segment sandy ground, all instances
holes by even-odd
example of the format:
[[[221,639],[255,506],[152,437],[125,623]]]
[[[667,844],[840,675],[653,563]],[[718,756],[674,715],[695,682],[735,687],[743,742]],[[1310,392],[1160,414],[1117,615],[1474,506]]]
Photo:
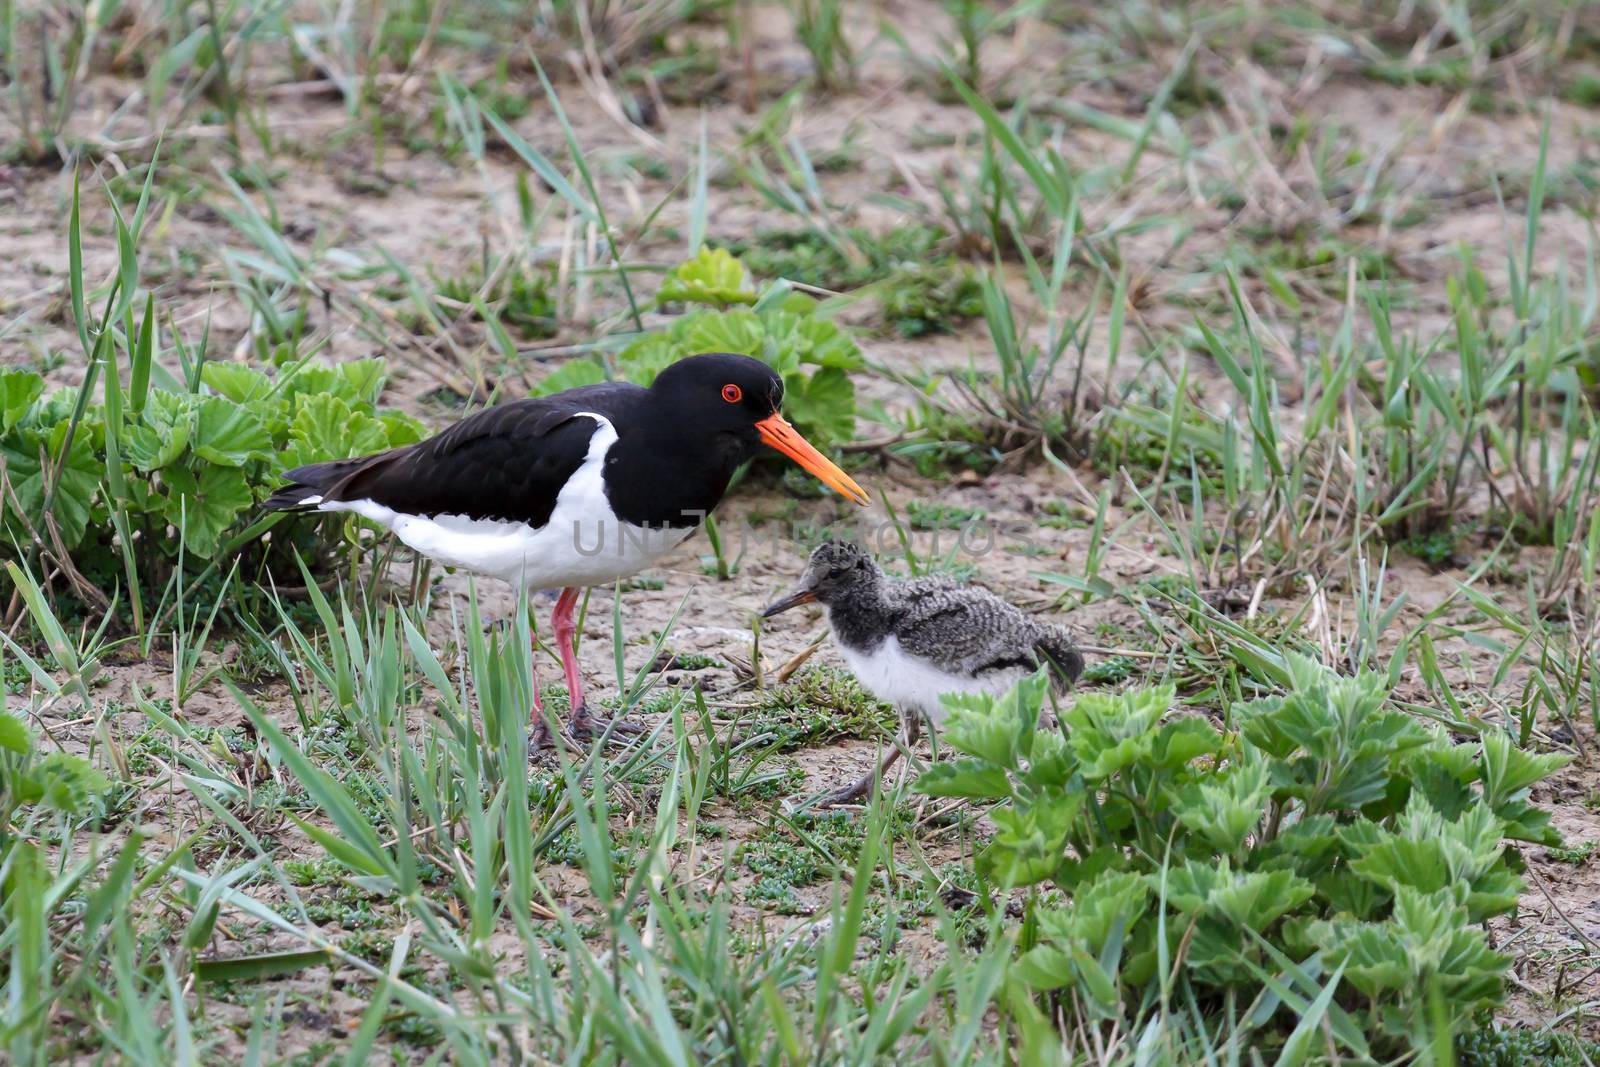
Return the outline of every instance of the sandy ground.
[[[1156,136],[1125,193],[1084,197],[1085,245],[1136,217],[1156,222],[1116,241],[1130,283],[1129,334],[1171,357],[1185,351],[1205,403],[1221,411],[1235,402],[1228,382],[1184,337],[1195,315],[1227,314],[1220,262],[1237,244],[1306,227],[1387,260],[1411,300],[1396,312],[1396,327],[1428,334],[1449,318],[1444,284],[1469,246],[1492,285],[1504,284],[1504,248],[1521,245],[1521,192],[1539,147],[1537,109],[1482,114],[1445,89],[1392,86],[1353,76],[1336,58],[1305,65],[1299,80],[1204,52],[1196,61],[1229,100],[1259,105],[1260,119],[1220,106],[1185,118],[1188,152]],[[440,337],[414,334],[393,314],[378,332],[358,327],[384,299],[356,266],[388,254],[420,275],[451,273],[516,234],[515,157],[493,150],[481,167],[389,143],[380,162],[334,98],[262,87],[262,113],[277,142],[271,203],[292,249],[330,299],[308,305],[327,359],[386,355],[394,377],[384,401],[442,427],[456,416],[439,389],[467,392],[480,380],[514,396],[562,361],[561,347],[582,341],[620,306],[610,279],[579,274],[601,249],[547,191],[534,189],[545,217],[539,252],[560,262],[565,279],[562,333],[510,365],[490,355],[477,324],[461,320]],[[1137,662],[1154,675],[1168,663],[1132,605],[1120,597],[1074,608],[1041,573],[1081,574],[1091,532],[1039,524],[1047,500],[1090,511],[1103,486],[1113,488],[1107,528],[1117,531],[1099,573],[1119,590],[1181,568],[1135,499],[1086,463],[1064,477],[1034,453],[989,475],[927,481],[880,450],[861,454],[855,476],[896,503],[930,499],[980,511],[1005,533],[971,559],[983,584],[1073,627],[1088,644],[1155,654]],[[910,217],[889,200],[933,206],[939,179],[977,165],[972,113],[928,94],[890,43],[862,39],[863,69],[854,90],[798,106],[787,135],[815,155],[844,146],[854,165],[818,177],[835,223],[882,229]],[[798,573],[804,554],[772,514],[815,525],[855,519],[841,501],[790,499],[755,486],[724,503],[721,524],[746,543],[731,581],[706,576],[706,538],[698,534],[651,573],[663,584],[625,594],[628,634],[650,634],[683,607],[668,647],[713,656],[722,666],[669,674],[667,683],[730,692],[748,683],[753,616]],[[727,78],[694,106],[670,103],[646,131],[608,115],[604,93],[565,79],[559,89],[632,262],[668,265],[681,253],[689,201],[679,185],[697,149],[702,114],[710,145],[729,146],[753,123]],[[46,366],[61,385],[82,377],[66,300],[65,212],[72,180],[60,171],[16,166],[0,174],[0,366]],[[1600,861],[1561,862],[1536,849],[1529,853],[1530,886],[1514,919],[1495,923],[1494,938],[1519,958],[1510,1018],[1538,1019],[1600,991],[1593,960],[1600,935]],[[250,318],[222,262],[255,250],[223,213],[237,207],[225,193],[159,205],[146,240],[144,272],[189,335],[209,319],[215,358],[244,358]],[[1340,262],[1290,272],[1299,314],[1261,312],[1286,403],[1293,403],[1316,343],[1346,310],[1346,282]],[[860,376],[859,395],[897,411],[911,406],[913,391],[888,374],[994,365],[980,324],[915,342],[866,331],[860,340],[874,371]],[[1342,151],[1380,161],[1386,215],[1349,218],[1318,181],[1310,149],[1284,155],[1258,141],[1259,126],[1304,115]],[[1600,840],[1600,769],[1591,725],[1541,724],[1541,730],[1576,760],[1536,794],[1572,846]],[[1015,92],[1060,90],[1049,70],[1081,58],[1085,41],[1054,26],[1033,22],[989,46],[992,69],[1025,71]],[[1439,652],[1472,708],[1493,720],[1521,697],[1525,667],[1493,680],[1494,655],[1458,638],[1442,639]],[[1392,560],[1386,596],[1407,596],[1391,638],[1446,598],[1486,549],[1478,540],[1462,545],[1460,565],[1436,571],[1406,556]],[[1570,185],[1552,184],[1537,265],[1579,271],[1592,230]],[[761,7],[756,26],[763,106],[799,82],[809,68],[781,11]],[[798,224],[743,186],[713,179],[711,237],[725,240]],[[1062,100],[1140,122],[1160,56],[1136,69],[1074,84]],[[810,791],[846,782],[870,764],[883,738],[855,736],[788,754]],[[1551,174],[1594,173],[1599,113],[1563,103],[1552,108]],[[111,151],[84,183],[88,272],[103,278],[115,259],[100,183],[145,157]],[[588,685],[613,692],[610,592],[596,590],[582,647]],[[799,612],[768,624],[759,652],[768,677],[819,636],[819,614]],[[1290,574],[1250,608],[1223,573],[1214,592],[1235,612],[1293,617],[1305,603],[1307,583]],[[1058,147],[1071,165],[1125,156],[1128,142],[1063,119]],[[1355,605],[1341,573],[1329,585],[1317,640],[1340,647],[1355,625]],[[104,697],[125,700],[134,684],[165,690],[168,664],[122,660],[107,667]],[[936,5],[920,0],[887,0],[879,6],[919,47],[931,47]],[[242,714],[218,684],[191,697],[183,711],[196,724],[239,726]],[[553,160],[566,158],[559,124],[538,100],[515,129]],[[1492,594],[1515,604],[1548,552],[1513,551]],[[86,114],[108,114],[131,91],[128,79],[99,75],[81,103]],[[1085,359],[1093,389],[1105,389],[1107,314],[1099,312]],[[452,575],[436,586],[434,618],[441,640],[467,581]],[[771,823],[731,808],[712,812],[733,843]],[[287,726],[295,720],[283,686],[266,680],[252,696]],[[327,1018],[301,1020],[314,1030],[360,1011],[352,995],[325,997]],[[480,590],[486,616],[502,619],[515,605],[507,591],[488,583]],[[398,91],[397,112],[426,114],[425,78]],[[205,147],[188,147],[174,164],[213,178]],[[947,552],[954,534],[919,530],[919,552]],[[551,874],[557,891],[581,905],[582,876]],[[665,162],[668,178],[647,178],[629,162],[640,155]],[[1420,700],[1427,691],[1408,669],[1399,695]],[[1095,286],[1087,270],[1072,294],[1087,305]],[[804,905],[824,907],[826,885],[805,889]],[[1020,272],[1011,288],[1021,307],[1033,307]],[[113,723],[131,736],[144,724],[128,712]],[[891,430],[862,421],[857,436],[875,440]],[[630,672],[644,663],[645,644],[626,649]],[[652,229],[637,237],[637,225],[666,198]],[[1491,177],[1511,191],[1503,211],[1491,191]],[[1137,376],[1138,361],[1124,355],[1117,377]],[[941,841],[936,855],[959,858],[960,843]],[[119,127],[114,139],[135,140],[145,131]],[[90,727],[60,723],[66,738]],[[824,647],[815,662],[840,665]]]

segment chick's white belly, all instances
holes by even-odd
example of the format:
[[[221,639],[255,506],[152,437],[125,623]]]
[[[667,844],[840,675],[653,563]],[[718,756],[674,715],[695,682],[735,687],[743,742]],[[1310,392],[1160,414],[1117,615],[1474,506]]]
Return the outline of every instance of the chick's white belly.
[[[906,710],[919,710],[937,725],[948,713],[939,697],[943,694],[956,693],[1000,695],[1012,688],[1027,672],[1020,668],[985,673],[981,678],[951,672],[905,651],[892,634],[870,652],[840,646],[841,655],[862,686],[875,697]]]

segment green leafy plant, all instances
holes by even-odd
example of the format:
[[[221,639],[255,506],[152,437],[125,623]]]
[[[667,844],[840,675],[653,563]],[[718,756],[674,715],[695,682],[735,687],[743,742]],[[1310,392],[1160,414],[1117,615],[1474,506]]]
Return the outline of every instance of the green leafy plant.
[[[76,387],[45,393],[42,377],[27,371],[7,372],[0,382],[0,458],[9,484],[0,529],[9,548],[24,555],[35,546],[71,554],[80,571],[112,575],[123,548],[131,552],[148,579],[170,570],[180,554],[202,562],[214,559],[255,519],[254,508],[273,489],[282,470],[303,463],[357,455],[419,440],[425,431],[415,418],[374,408],[386,374],[382,359],[357,360],[333,367],[302,364],[273,376],[245,364],[194,361],[191,389],[164,375],[176,388],[155,387],[137,372],[125,388],[107,378],[107,404],[83,404]]]
[[[797,37],[812,57],[816,82],[825,92],[845,89],[854,82],[856,59],[844,30],[848,14],[840,0],[794,0],[795,29]]]
[[[1117,1019],[1150,1003],[1180,960],[1182,978],[1200,1005],[1256,1004],[1250,1017],[1270,1041],[1279,1005],[1302,1014],[1323,993],[1330,1033],[1354,1055],[1367,1055],[1367,1041],[1396,1048],[1428,1048],[1442,1025],[1453,1033],[1500,998],[1509,958],[1492,950],[1479,923],[1513,909],[1522,886],[1519,857],[1506,841],[1558,843],[1547,814],[1529,803],[1529,788],[1565,763],[1567,757],[1529,754],[1499,732],[1460,744],[1389,707],[1385,680],[1373,672],[1345,678],[1292,653],[1282,661],[1287,692],[1231,706],[1227,713],[1237,732],[1224,733],[1203,717],[1173,714],[1172,686],[1082,695],[1061,716],[1061,731],[1039,729],[1047,683],[1037,675],[1003,697],[953,696],[943,738],[961,757],[928,770],[916,784],[925,793],[990,801],[996,833],[977,859],[979,874],[1004,886],[1050,885],[1071,900],[1034,894],[1018,973],[1037,992],[1072,988],[1093,1019]]]
[[[526,339],[550,338],[558,333],[556,298],[551,290],[555,272],[548,266],[531,266],[509,261],[490,272],[483,263],[470,266],[458,274],[435,279],[440,300],[461,309],[471,309],[480,317],[485,317],[482,308]]]
[[[1588,1067],[1600,1056],[1600,1043],[1578,1039],[1566,1034],[1545,1029],[1498,1027],[1485,1022],[1480,1028],[1464,1035],[1456,1043],[1457,1064],[1464,1067]]]
[[[800,431],[822,448],[851,439],[855,425],[855,395],[850,373],[865,365],[859,348],[844,329],[819,313],[816,301],[782,286],[769,287],[758,296],[747,294],[742,264],[724,251],[704,252],[674,270],[658,295],[658,302],[710,304],[677,317],[664,329],[644,335],[617,354],[616,365],[623,379],[647,386],[663,368],[687,356],[707,352],[739,353],[763,360],[783,376],[785,388],[784,411]],[[535,391],[538,396],[605,379],[607,370],[596,360],[576,360],[543,379]],[[728,307],[745,302],[744,295],[752,295],[752,306]]]
[[[39,753],[32,735],[22,720],[8,713],[0,712],[0,861],[4,858],[15,835],[18,818],[26,819],[33,811],[49,810],[68,815],[83,815],[108,786],[106,780],[86,759],[63,752]]]
[[[880,234],[852,227],[838,234],[818,228],[762,229],[747,237],[719,242],[760,278],[777,278],[835,290],[852,289],[884,279],[901,263],[924,262],[934,256],[936,246],[944,237],[943,231],[928,225],[897,226]]]
[[[311,461],[345,457],[421,439],[422,424],[403,414],[378,414],[374,405],[385,379],[385,362],[367,358],[328,368],[280,351],[275,376],[242,363],[208,359],[209,329],[196,342],[183,337],[149,291],[140,302],[139,244],[154,177],[150,167],[131,219],[125,219],[115,197],[109,203],[115,223],[117,262],[108,282],[97,289],[85,268],[78,187],[74,185],[67,228],[69,304],[85,368],[81,384],[48,392],[42,375],[18,369],[0,374],[0,552],[62,576],[80,600],[108,610],[115,599],[103,589],[120,585],[132,610],[134,628],[144,633],[140,588],[167,584],[173,608],[181,608],[183,587],[169,582],[187,560],[211,566],[281,520],[254,516],[252,507],[274,489],[282,469]],[[263,549],[287,556],[294,538],[280,536]]]
[[[724,249],[702,248],[696,256],[685,261],[668,273],[655,297],[658,304],[681,303],[701,304],[721,308],[733,305],[748,305],[756,302],[756,296],[743,264]]]
[[[932,333],[949,333],[960,322],[980,316],[984,310],[981,286],[976,273],[969,268],[935,264],[901,267],[888,277],[881,289],[882,314],[886,324],[902,337],[917,337]]]
[[[912,337],[952,331],[959,323],[983,315],[982,293],[976,273],[943,249],[949,243],[946,231],[930,224],[896,226],[880,233],[853,227],[833,233],[819,229],[767,230],[724,246],[759,277],[777,278],[836,291],[863,290],[878,301],[883,324],[901,336]]]
[[[946,0],[943,4],[953,23],[954,35],[940,34],[941,51],[956,64],[964,80],[973,87],[982,83],[981,52],[985,41],[1046,6],[1036,0],[1008,6],[987,5],[975,0]]]

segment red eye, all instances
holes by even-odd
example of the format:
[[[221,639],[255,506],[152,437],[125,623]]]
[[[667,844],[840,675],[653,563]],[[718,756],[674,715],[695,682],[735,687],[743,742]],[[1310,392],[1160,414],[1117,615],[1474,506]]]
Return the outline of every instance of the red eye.
[[[738,385],[732,384],[727,384],[722,388],[721,393],[723,399],[730,404],[734,403],[738,403],[742,400],[743,394],[742,390]]]

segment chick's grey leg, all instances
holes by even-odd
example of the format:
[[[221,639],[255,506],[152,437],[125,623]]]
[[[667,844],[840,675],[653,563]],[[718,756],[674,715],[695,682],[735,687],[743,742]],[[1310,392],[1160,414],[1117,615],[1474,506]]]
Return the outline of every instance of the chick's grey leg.
[[[817,806],[825,807],[854,802],[870,795],[874,786],[893,765],[904,750],[909,751],[916,743],[920,736],[921,715],[919,711],[912,710],[902,713],[903,728],[902,741],[890,747],[880,759],[877,767],[850,785],[826,794],[818,800]]]

